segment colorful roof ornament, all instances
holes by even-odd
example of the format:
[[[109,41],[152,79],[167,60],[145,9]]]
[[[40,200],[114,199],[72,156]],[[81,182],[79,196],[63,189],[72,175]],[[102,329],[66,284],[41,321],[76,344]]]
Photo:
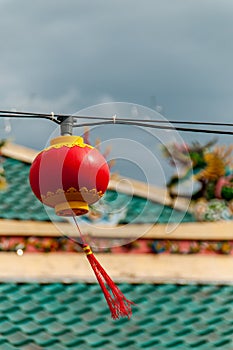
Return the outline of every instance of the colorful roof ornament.
[[[204,145],[202,145],[197,142],[187,145],[170,144],[163,148],[163,152],[166,158],[168,158],[172,165],[179,167],[179,173],[173,175],[167,185],[168,190],[171,197],[181,196],[188,197],[192,200],[190,208],[198,221],[208,221],[229,220],[233,220],[233,158],[232,153],[233,149],[233,145],[225,146],[215,145],[216,140],[213,140]]]

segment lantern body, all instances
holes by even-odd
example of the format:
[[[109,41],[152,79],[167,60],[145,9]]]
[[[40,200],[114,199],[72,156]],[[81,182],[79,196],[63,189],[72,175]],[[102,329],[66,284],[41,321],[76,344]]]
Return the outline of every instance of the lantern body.
[[[65,216],[81,215],[87,213],[89,209],[88,205],[97,202],[107,189],[109,178],[109,168],[105,159],[98,150],[89,145],[84,143],[82,137],[74,136],[62,136],[51,140],[51,146],[39,153],[32,164],[29,177],[32,190],[38,199],[46,205],[55,208],[56,215]]]

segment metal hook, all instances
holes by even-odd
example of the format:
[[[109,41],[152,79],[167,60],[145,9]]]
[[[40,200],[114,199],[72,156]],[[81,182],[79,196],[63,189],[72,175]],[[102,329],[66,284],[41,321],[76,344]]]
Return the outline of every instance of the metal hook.
[[[4,122],[5,126],[4,125],[4,130],[6,133],[10,133],[12,129],[11,122],[10,123],[11,118],[5,118]]]

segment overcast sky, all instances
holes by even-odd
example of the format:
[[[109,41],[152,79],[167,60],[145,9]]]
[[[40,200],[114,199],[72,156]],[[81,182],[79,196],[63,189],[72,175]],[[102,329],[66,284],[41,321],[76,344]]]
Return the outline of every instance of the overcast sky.
[[[20,0],[0,0],[0,39],[1,45],[0,68],[0,109],[14,109],[22,111],[68,113],[74,113],[82,109],[102,102],[117,101],[135,103],[151,107],[162,106],[162,113],[167,119],[233,121],[233,28],[232,24],[233,12],[233,2],[229,0],[145,0],[141,1],[129,0],[92,1],[88,0]],[[43,147],[54,127],[48,122],[28,122],[12,122],[13,129],[10,135],[16,142],[39,149]],[[200,135],[189,135],[190,139],[199,139]],[[229,141],[229,137],[220,139]]]

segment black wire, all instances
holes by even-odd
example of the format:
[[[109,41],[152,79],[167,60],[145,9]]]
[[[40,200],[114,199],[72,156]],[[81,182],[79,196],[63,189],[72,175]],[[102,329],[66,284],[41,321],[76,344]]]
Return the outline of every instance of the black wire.
[[[73,115],[73,118],[76,119],[103,120],[98,122],[88,123],[81,123],[72,125],[75,127],[94,126],[101,125],[114,124],[129,125],[134,126],[147,127],[156,129],[169,130],[173,130],[189,132],[206,133],[218,134],[227,135],[233,135],[233,131],[202,129],[179,127],[173,127],[172,124],[202,125],[217,126],[225,127],[228,126],[232,127],[233,125],[232,123],[203,122],[191,121],[178,121],[176,120],[172,121],[140,119],[137,120],[128,118],[129,119],[118,118],[114,119],[114,116],[110,117],[86,116],[77,116]],[[63,123],[61,122],[72,115],[60,114],[53,115],[52,113],[50,114],[29,112],[7,111],[3,110],[0,113],[0,117],[17,118],[37,118],[46,119],[54,122],[59,125]],[[154,125],[157,124],[166,124],[168,123],[171,125]]]
[[[83,127],[90,126],[88,127],[94,126],[110,124],[119,125],[127,125],[145,127],[164,130],[173,130],[189,132],[206,133],[218,134],[227,135],[233,135],[233,131],[216,130],[204,129],[188,128],[176,127],[164,125],[165,126],[151,124],[147,124],[136,122],[119,121],[119,119],[118,118],[115,122],[113,121],[98,122],[92,123],[74,124],[73,127]]]
[[[77,116],[70,114],[69,115],[65,114],[54,114],[54,117],[52,117],[51,113],[43,113],[25,112],[11,111],[7,111],[3,110],[5,111],[0,111],[0,117],[12,117],[12,115],[18,115],[23,118],[32,117],[44,118],[46,117],[54,121],[55,118],[65,118],[72,117],[75,119],[89,119],[98,120],[98,119],[102,120],[113,121],[114,117],[92,116],[80,116],[82,115]],[[233,123],[229,123],[207,122],[192,121],[170,120],[165,120],[137,119],[138,122],[147,123],[164,123],[179,124],[196,125],[229,126],[233,126]],[[116,121],[136,122],[136,120],[131,118],[116,118]],[[1,115],[1,113],[5,114],[6,115]]]
[[[18,115],[21,114],[26,115],[41,116],[47,115],[48,116],[50,115],[51,117],[51,113],[41,113],[27,112],[11,111],[1,110],[0,113],[9,114],[14,114]]]
[[[52,121],[56,123],[57,124],[61,124],[61,120],[60,122],[55,115],[54,117],[50,114],[51,115],[43,114],[39,114],[15,112],[8,112],[0,111],[0,116],[1,119],[1,117],[6,118],[25,118],[40,119],[44,119]],[[1,114],[1,113],[5,113],[3,114]]]
[[[229,126],[233,127],[233,123],[228,123],[208,122],[188,121],[166,120],[162,120],[152,119],[154,120],[148,119],[138,119],[124,118],[120,118],[116,117],[115,119],[116,123],[118,121],[134,122],[157,123],[164,123],[177,124],[198,125],[221,126]],[[114,122],[114,117],[107,117],[87,116],[74,116],[75,119],[91,119],[95,120],[96,119],[100,119]]]
[[[194,125],[201,125],[218,126],[228,126],[233,127],[233,123],[226,123],[208,122],[200,122],[196,121],[192,122],[193,121],[173,121],[171,120],[166,123],[177,124],[181,124]],[[166,121],[158,120],[153,120],[149,121],[148,119],[148,122],[165,123],[167,122]]]

